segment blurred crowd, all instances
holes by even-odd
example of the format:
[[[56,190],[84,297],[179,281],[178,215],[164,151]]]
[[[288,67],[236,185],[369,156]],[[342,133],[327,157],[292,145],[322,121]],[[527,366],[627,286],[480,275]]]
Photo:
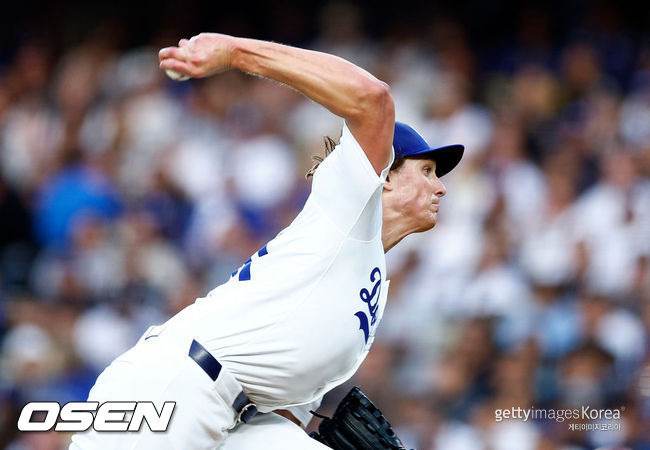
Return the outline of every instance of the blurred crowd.
[[[429,31],[422,33],[396,26],[379,39],[363,32],[363,11],[346,4],[327,4],[316,36],[303,45],[349,58],[391,85],[398,120],[412,124],[433,145],[464,143],[467,152],[459,167],[443,179],[449,192],[441,201],[439,225],[431,232],[411,236],[386,255],[392,290],[373,349],[355,377],[326,396],[321,413],[330,414],[339,400],[355,383],[377,403],[409,449],[513,449],[650,448],[650,35],[638,36],[596,21],[556,42],[543,15],[523,15],[510,43],[480,54],[468,39],[464,25],[449,18],[432,18]],[[338,139],[343,121],[294,91],[265,80],[233,72],[201,80],[173,83],[158,69],[157,49],[176,43],[159,35],[146,46],[118,49],[107,34],[96,33],[56,55],[45,41],[25,39],[10,59],[0,66],[0,446],[15,450],[64,448],[70,436],[58,433],[17,433],[16,421],[23,404],[32,400],[83,401],[96,377],[111,360],[134,344],[149,325],[160,323],[213,288],[290,221],[302,207],[311,187],[304,177],[314,156],[324,153],[323,136]],[[563,409],[584,407],[621,410],[610,431],[570,431],[569,421],[539,420],[495,421],[495,410],[513,408]]]

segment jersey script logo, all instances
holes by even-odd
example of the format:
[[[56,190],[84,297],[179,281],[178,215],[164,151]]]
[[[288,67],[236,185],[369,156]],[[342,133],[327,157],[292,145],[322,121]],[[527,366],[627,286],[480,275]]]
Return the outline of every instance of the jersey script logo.
[[[244,264],[241,268],[236,270],[232,272],[231,277],[233,277],[238,274],[239,281],[249,281],[251,278],[251,267],[253,256],[250,257]],[[257,253],[258,258],[264,256],[268,254],[267,245],[264,245]]]
[[[369,323],[368,314],[362,311],[355,313],[355,316],[359,319],[360,323],[359,327],[364,333],[365,342],[368,342],[370,327],[375,325],[377,318],[376,316],[378,308],[381,289],[381,273],[379,268],[375,267],[371,272],[370,277],[370,281],[374,284],[370,293],[366,288],[361,289],[359,294],[362,301],[367,304],[369,313],[371,318]]]

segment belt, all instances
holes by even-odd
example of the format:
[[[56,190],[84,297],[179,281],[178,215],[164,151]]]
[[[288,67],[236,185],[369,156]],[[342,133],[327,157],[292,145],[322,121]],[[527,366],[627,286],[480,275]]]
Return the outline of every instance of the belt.
[[[189,352],[189,357],[193,359],[213,381],[216,381],[222,369],[222,364],[200,344],[196,340],[192,340]],[[232,406],[237,413],[237,423],[242,422],[246,423],[257,414],[257,407],[247,396],[242,389],[234,400]]]

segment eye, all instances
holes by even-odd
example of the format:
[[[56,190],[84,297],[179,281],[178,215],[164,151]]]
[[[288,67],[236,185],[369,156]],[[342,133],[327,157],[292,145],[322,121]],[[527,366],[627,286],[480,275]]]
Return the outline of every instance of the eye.
[[[432,171],[432,167],[427,165],[428,166],[424,166],[423,170],[426,175],[430,175]]]

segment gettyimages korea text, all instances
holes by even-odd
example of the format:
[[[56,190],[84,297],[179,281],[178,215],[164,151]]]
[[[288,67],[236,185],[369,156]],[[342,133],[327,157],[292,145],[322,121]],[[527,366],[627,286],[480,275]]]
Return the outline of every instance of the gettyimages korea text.
[[[551,409],[530,407],[532,408],[513,407],[500,409],[495,409],[495,421],[498,422],[511,419],[524,421],[535,420],[548,420],[562,423],[568,420],[568,429],[572,431],[597,430],[620,430],[621,426],[620,421],[622,412],[626,407],[602,409],[604,408],[594,408],[590,406],[582,406],[578,408],[569,408]],[[575,423],[572,421],[580,421],[583,423]]]

